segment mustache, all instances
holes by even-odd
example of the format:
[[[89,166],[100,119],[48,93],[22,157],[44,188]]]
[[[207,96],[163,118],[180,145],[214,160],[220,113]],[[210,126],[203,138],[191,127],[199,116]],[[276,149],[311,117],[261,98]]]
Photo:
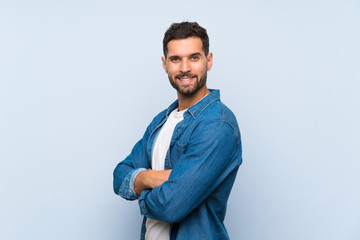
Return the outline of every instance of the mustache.
[[[195,74],[187,73],[181,73],[183,74],[179,74],[174,77],[177,78],[181,78],[185,77],[190,78],[196,77],[196,75]]]

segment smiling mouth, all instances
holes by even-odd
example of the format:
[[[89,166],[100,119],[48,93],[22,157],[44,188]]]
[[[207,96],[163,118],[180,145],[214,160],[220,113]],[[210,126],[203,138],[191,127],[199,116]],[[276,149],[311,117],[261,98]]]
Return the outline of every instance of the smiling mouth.
[[[179,80],[183,82],[188,82],[194,78],[176,78]]]
[[[196,75],[188,74],[184,74],[176,76],[176,79],[182,82],[187,83],[185,82],[190,82],[192,80],[196,77]]]

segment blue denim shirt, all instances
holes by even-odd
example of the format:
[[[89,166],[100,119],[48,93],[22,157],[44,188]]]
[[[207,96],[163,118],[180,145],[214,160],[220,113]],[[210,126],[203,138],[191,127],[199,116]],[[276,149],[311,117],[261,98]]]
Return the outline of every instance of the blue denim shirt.
[[[134,191],[134,182],[138,173],[151,167],[152,149],[155,136],[172,111],[178,107],[177,100],[167,109],[158,114],[148,126],[142,139],[136,144],[127,158],[118,164],[114,171],[114,192],[127,200],[138,200],[140,211],[144,218],[141,235],[141,239],[145,239],[145,227],[146,217],[170,223],[170,239],[213,239],[220,240],[229,238],[223,222],[225,216],[227,201],[236,176],[237,171],[242,161],[242,154],[240,132],[235,116],[220,100],[220,90],[211,90],[207,96],[184,112],[184,120],[178,123],[175,127],[168,152],[165,159],[165,169],[172,169],[169,179],[160,186],[150,190],[144,190],[139,197]]]

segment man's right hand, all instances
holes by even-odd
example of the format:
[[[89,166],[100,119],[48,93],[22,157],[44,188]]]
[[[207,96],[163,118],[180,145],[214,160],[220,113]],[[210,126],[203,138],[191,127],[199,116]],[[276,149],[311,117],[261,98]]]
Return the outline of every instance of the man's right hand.
[[[171,172],[171,169],[167,170],[163,170],[157,171],[149,169],[149,170],[139,173],[135,180],[134,185],[134,189],[137,195],[140,195],[143,190],[148,189],[152,189],[161,185],[166,181],[167,181]]]

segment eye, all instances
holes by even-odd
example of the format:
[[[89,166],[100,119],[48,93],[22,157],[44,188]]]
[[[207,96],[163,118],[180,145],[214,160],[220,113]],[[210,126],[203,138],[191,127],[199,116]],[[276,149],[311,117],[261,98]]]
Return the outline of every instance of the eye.
[[[199,56],[195,55],[191,57],[191,60],[199,60]]]
[[[178,57],[171,57],[170,60],[172,62],[177,62],[181,59]]]

